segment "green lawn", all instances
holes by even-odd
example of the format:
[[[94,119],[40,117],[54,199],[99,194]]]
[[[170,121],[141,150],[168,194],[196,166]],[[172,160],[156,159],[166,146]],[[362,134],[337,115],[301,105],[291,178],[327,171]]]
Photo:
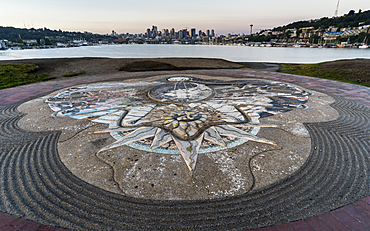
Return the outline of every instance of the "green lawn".
[[[36,71],[38,68],[38,66],[30,64],[4,64],[0,65],[0,89],[2,89],[27,84],[43,81],[56,78],[53,76],[46,74],[32,75],[32,72]]]
[[[328,68],[322,65],[325,63],[321,63],[317,64],[279,64],[283,67],[281,72],[291,74],[301,75],[333,80],[355,84],[362,85],[370,87],[370,79],[368,71],[352,69],[332,68]]]

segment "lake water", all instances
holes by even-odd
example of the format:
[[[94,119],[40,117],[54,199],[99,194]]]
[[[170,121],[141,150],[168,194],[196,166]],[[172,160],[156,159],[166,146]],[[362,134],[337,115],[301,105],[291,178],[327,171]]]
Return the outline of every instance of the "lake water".
[[[219,58],[239,62],[269,62],[292,63],[313,63],[343,59],[365,58],[370,60],[370,49],[347,49],[319,48],[263,47],[235,46],[190,45],[156,44],[132,44],[128,45],[111,45],[93,46],[70,48],[14,50],[0,51],[0,60],[24,59],[41,58],[60,58],[83,57],[98,57],[121,58],[157,58],[180,57]]]

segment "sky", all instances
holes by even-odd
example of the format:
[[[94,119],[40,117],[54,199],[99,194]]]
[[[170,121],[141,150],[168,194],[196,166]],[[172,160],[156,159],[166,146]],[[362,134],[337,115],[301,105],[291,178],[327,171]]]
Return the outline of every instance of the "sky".
[[[334,16],[338,0],[312,0],[308,1],[288,0],[236,0],[232,1],[216,0],[188,0],[184,1],[152,0],[129,1],[125,0],[65,0],[61,1],[39,0],[22,0],[12,1],[8,0],[1,3],[0,8],[0,26],[11,26],[19,28],[46,28],[67,31],[87,31],[102,34],[110,34],[112,30],[118,33],[143,33],[154,25],[158,26],[158,30],[175,28],[176,30],[196,28],[197,32],[201,30],[214,29],[216,34],[241,33],[249,34],[251,24],[253,24],[253,32],[288,24],[295,21],[321,18]],[[359,8],[363,11],[370,10],[370,0],[340,0],[338,14],[339,16],[348,13],[350,9],[358,12]]]

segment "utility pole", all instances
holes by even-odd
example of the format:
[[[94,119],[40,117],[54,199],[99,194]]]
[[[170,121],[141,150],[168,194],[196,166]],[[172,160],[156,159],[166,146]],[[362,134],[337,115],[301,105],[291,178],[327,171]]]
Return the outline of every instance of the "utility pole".
[[[337,17],[338,15],[339,4],[340,0],[338,0],[336,8],[334,15],[334,17]]]

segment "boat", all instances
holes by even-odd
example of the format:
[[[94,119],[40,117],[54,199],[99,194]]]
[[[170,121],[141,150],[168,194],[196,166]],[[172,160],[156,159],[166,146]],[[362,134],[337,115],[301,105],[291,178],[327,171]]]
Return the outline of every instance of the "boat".
[[[362,49],[366,49],[369,48],[369,45],[364,43],[363,44],[358,47],[358,48]]]
[[[361,49],[365,49],[369,48],[369,45],[366,43],[367,35],[364,39],[363,43],[359,45],[358,49],[359,48]]]

